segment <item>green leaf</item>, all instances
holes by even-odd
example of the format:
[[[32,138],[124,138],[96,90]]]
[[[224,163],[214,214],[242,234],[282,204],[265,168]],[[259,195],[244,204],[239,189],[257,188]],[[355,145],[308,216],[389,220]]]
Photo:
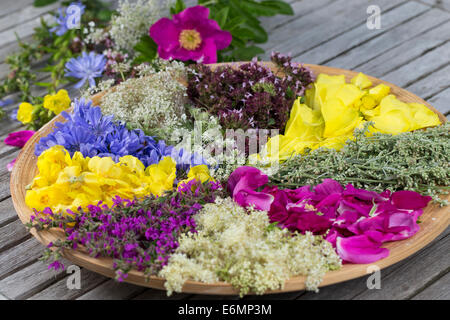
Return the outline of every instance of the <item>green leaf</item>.
[[[98,12],[97,17],[99,19],[106,22],[110,20],[113,12],[112,10],[104,9],[103,9]]]
[[[269,3],[257,2],[253,0],[242,0],[241,3],[241,7],[255,16],[273,16],[277,14],[279,10],[277,6],[274,6]]]
[[[232,51],[231,55],[233,56],[236,61],[248,61],[252,59],[254,57],[259,55],[260,54],[264,54],[264,50],[256,46],[248,46],[250,47],[236,48],[236,49]]]
[[[290,15],[294,15],[294,12],[290,4],[287,3],[283,1],[277,0],[267,0],[260,2],[265,5],[269,5],[272,7],[276,7],[278,10],[277,14]]]
[[[153,39],[148,36],[149,35],[144,35],[139,42],[135,45],[134,50],[140,54],[134,60],[135,63],[150,62],[154,60],[157,54],[157,46]]]
[[[172,15],[177,14],[186,9],[186,6],[183,0],[177,0],[175,4],[175,5],[170,8],[170,12]]]
[[[35,0],[33,5],[36,7],[43,7],[56,2],[59,0]]]
[[[224,29],[225,25],[226,25],[230,8],[229,7],[225,7],[220,10],[214,15],[214,20],[216,20],[221,28]]]
[[[43,87],[51,87],[53,84],[52,83],[42,82],[36,82],[35,85]]]

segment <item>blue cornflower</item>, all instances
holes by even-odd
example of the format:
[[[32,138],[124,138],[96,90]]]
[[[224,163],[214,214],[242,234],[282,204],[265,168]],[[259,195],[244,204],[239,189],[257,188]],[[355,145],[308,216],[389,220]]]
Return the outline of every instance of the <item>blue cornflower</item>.
[[[82,55],[76,58],[72,58],[66,63],[65,68],[65,75],[80,79],[82,79],[73,87],[77,88],[81,88],[87,80],[91,88],[96,86],[95,78],[100,77],[104,71],[107,60],[103,54],[98,54],[92,51],[88,55],[86,52],[82,52]]]
[[[81,15],[84,13],[85,7],[81,2],[73,2],[64,10],[61,8],[58,9],[58,16],[55,17],[56,21],[56,26],[50,29],[50,32],[54,33],[58,36],[64,35],[70,27],[68,24],[69,18],[72,25],[77,25],[73,22],[81,20]],[[78,9],[74,11],[74,6],[78,7]]]
[[[54,131],[45,137],[41,138],[35,149],[35,153],[38,157],[42,152],[55,145],[61,145],[73,155],[74,152],[79,151],[86,157],[92,157],[96,156],[105,157],[111,157],[114,161],[118,162],[121,156],[132,155],[139,159],[146,166],[157,163],[165,156],[172,156],[177,164],[177,170],[187,171],[191,165],[206,164],[204,160],[196,154],[191,155],[182,149],[177,150],[172,146],[167,146],[163,140],[155,141],[153,137],[146,136],[142,130],[137,129],[133,130],[129,130],[124,123],[114,121],[114,117],[102,115],[100,107],[92,106],[92,102],[81,99],[75,99],[73,113],[62,112],[62,115],[68,120],[64,123],[58,122]]]

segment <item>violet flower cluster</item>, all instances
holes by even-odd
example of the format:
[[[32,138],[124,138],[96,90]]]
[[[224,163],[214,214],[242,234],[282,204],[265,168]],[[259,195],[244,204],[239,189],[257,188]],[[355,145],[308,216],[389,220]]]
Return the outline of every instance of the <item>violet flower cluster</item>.
[[[172,146],[167,146],[163,140],[156,141],[150,136],[145,135],[141,129],[129,130],[124,123],[115,121],[113,116],[106,116],[102,114],[100,107],[92,106],[92,101],[87,101],[83,99],[74,101],[74,109],[72,113],[62,112],[67,121],[63,123],[58,122],[54,131],[45,137],[41,138],[35,149],[35,153],[38,157],[42,152],[55,145],[61,145],[73,155],[74,152],[79,151],[86,157],[110,157],[117,163],[120,157],[128,155],[136,156],[146,167],[152,164],[158,163],[163,156],[171,156],[177,164],[177,170],[188,171],[191,166],[206,164],[205,160],[196,153],[193,154],[186,152],[182,149],[176,149]]]
[[[160,197],[150,196],[142,199],[126,200],[117,196],[111,208],[101,203],[88,206],[87,210],[80,209],[78,213],[55,214],[48,208],[40,213],[35,213],[27,227],[41,230],[55,227],[64,228],[67,240],[50,243],[44,257],[44,261],[51,258],[56,259],[48,268],[59,268],[63,267],[59,261],[61,248],[76,249],[80,246],[84,247],[92,257],[113,257],[116,277],[119,281],[123,280],[132,268],[142,271],[148,276],[156,274],[160,269],[166,265],[170,256],[178,246],[178,238],[180,234],[188,232],[196,232],[196,224],[193,216],[200,211],[205,203],[213,203],[217,197],[224,195],[220,183],[209,181],[202,184],[196,180],[192,180],[179,187],[177,191],[173,191]]]
[[[255,59],[251,62],[240,65],[218,67],[214,71],[205,65],[196,65],[188,74],[188,88],[187,93],[196,106],[218,116],[221,124],[226,129],[241,129],[245,130],[251,128],[277,129],[284,128],[289,116],[294,100],[299,96],[303,95],[306,89],[314,80],[313,73],[309,69],[291,61],[291,57],[285,56],[275,52],[272,56],[272,62],[277,65],[278,69],[286,75],[285,77],[272,72],[270,68],[260,63]]]

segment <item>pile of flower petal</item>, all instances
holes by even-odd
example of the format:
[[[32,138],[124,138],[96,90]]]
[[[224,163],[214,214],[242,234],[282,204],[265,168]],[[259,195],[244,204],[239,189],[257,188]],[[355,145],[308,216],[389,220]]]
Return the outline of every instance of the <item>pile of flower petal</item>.
[[[268,178],[257,169],[252,167],[240,167],[230,176],[228,187],[235,201],[243,207],[252,206],[256,209],[268,211],[270,221],[290,230],[304,232],[310,231],[316,234],[325,235],[327,240],[335,246],[338,254],[344,261],[354,263],[370,263],[389,256],[389,250],[381,247],[384,242],[402,240],[411,237],[419,230],[418,218],[432,198],[412,191],[399,191],[392,193],[388,190],[381,193],[354,188],[350,183],[344,188],[336,181],[328,179],[313,188],[305,186],[293,190],[289,189],[280,189],[275,186],[267,186],[261,191],[256,190],[267,184]]]
[[[364,74],[360,73],[352,79],[350,83],[346,83],[345,75],[331,76],[324,74],[319,74],[312,88],[307,90],[304,98],[297,98],[291,110],[290,117],[286,125],[284,135],[275,136],[268,142],[266,151],[269,159],[276,159],[285,160],[293,154],[301,154],[306,149],[316,149],[320,147],[340,149],[348,139],[352,139],[355,128],[361,128],[364,122],[369,121],[374,123],[370,131],[394,134],[411,131],[441,124],[438,115],[424,105],[416,103],[406,103],[399,100],[390,92],[390,87],[382,83],[372,88],[372,83]]]
[[[169,157],[164,157],[159,163],[150,165],[146,168],[140,160],[132,156],[126,156],[120,157],[118,162],[114,162],[111,157],[85,157],[79,152],[75,152],[72,157],[62,146],[55,146],[41,153],[38,159],[37,165],[39,172],[33,180],[26,194],[26,205],[39,211],[49,208],[54,212],[63,212],[67,210],[75,211],[79,207],[86,207],[91,204],[95,204],[100,201],[111,206],[113,197],[118,196],[127,199],[149,195],[162,195],[164,191],[172,190],[176,174],[175,161]]]
[[[39,142],[36,146],[36,155],[38,156],[47,149],[56,145],[61,145],[72,154],[78,151],[85,157],[110,157],[117,162],[120,157],[130,155],[136,157],[146,166],[157,163],[165,156],[169,156],[173,158],[177,164],[177,169],[187,169],[191,166],[205,164],[203,159],[196,154],[185,153],[183,149],[177,150],[171,146],[167,146],[163,140],[156,141],[151,137],[144,134],[142,130],[129,130],[124,123],[115,122],[113,116],[106,116],[102,114],[100,107],[92,106],[92,102],[83,99],[74,101],[74,111],[70,114],[62,112],[67,121],[63,123],[58,122],[54,131],[45,137],[41,138]]]

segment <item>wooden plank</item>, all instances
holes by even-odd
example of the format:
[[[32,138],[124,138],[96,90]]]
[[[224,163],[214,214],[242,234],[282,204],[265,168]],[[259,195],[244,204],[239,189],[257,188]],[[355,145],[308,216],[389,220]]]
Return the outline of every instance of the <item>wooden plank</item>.
[[[16,26],[12,29],[6,30],[0,32],[0,47],[12,42],[16,42],[16,33],[20,39],[31,35],[34,33],[34,28],[40,25],[40,21],[41,17],[37,17],[22,24]],[[42,18],[49,23],[55,18],[49,14],[42,15]]]
[[[122,282],[117,282],[114,278],[101,284],[85,294],[77,298],[77,300],[123,300],[130,299],[144,292],[146,288]]]
[[[67,276],[30,297],[29,300],[70,300],[75,299],[80,296],[88,292],[94,288],[107,280],[107,278],[86,269],[82,268],[80,271],[81,278],[80,281],[81,289],[68,289],[67,282],[70,276]]]
[[[441,112],[446,115],[450,112],[450,88],[448,88],[428,99],[428,102]]]
[[[41,257],[44,249],[44,246],[38,241],[34,238],[29,239],[7,250],[0,253],[0,280],[14,273],[32,263],[37,261],[38,258]]]
[[[276,39],[276,44],[272,43],[264,44],[262,47],[266,50],[282,51],[286,53],[292,52],[293,56],[299,55],[307,50],[319,45],[359,25],[367,19],[366,9],[371,4],[371,0],[348,0],[344,1],[338,0],[325,7],[310,14],[274,30],[271,35],[272,39]],[[395,7],[405,2],[401,0],[380,0],[376,3],[385,11]]]
[[[412,296],[423,287],[431,280],[448,271],[450,264],[450,235],[424,250],[421,250],[413,259],[409,259],[401,266],[386,276],[381,276],[381,289],[366,290],[354,297],[358,300],[363,299],[406,299]]]
[[[0,227],[2,227],[10,223],[18,218],[13,206],[12,201],[10,197],[0,202]]]
[[[294,12],[294,16],[279,15],[272,17],[261,17],[261,23],[264,27],[269,33],[278,27],[282,26],[311,13],[328,5],[335,0],[316,0],[312,1],[304,0],[299,1],[286,1],[291,3],[291,5]],[[269,41],[271,39],[269,35]]]
[[[401,67],[390,72],[383,76],[383,80],[393,83],[401,87],[406,87],[419,79],[424,77],[430,74],[446,65],[450,63],[450,42],[448,42],[443,45],[433,50]],[[450,81],[446,84],[449,85]]]
[[[364,73],[377,77],[381,77],[390,71],[394,70],[438,47],[450,39],[450,22],[447,22],[409,40],[396,47],[391,49],[358,67],[358,70]]]
[[[331,59],[344,52],[352,50],[362,43],[374,38],[384,33],[389,32],[389,30],[422,13],[429,9],[428,6],[415,2],[407,2],[385,13],[382,13],[382,28],[380,29],[369,30],[366,25],[366,21],[363,22],[355,28],[341,35],[334,38],[319,46],[307,51],[299,56],[295,57],[296,60],[304,63],[321,64]]]
[[[370,275],[367,276],[336,284],[319,289],[319,293],[307,292],[299,297],[300,300],[348,300],[367,290],[367,280]],[[435,245],[439,243],[443,239],[450,234],[450,228],[447,228],[447,230],[436,238],[433,242],[417,253],[410,257],[381,271],[382,289],[388,280],[385,280],[389,275],[404,265],[409,261],[413,263],[418,259],[417,257],[420,252],[426,252]]]
[[[193,295],[181,293],[173,293],[171,296],[167,296],[167,295],[166,291],[162,290],[152,289],[147,289],[142,293],[133,298],[133,300],[179,300],[188,298],[192,296]]]
[[[3,64],[7,56],[17,52],[20,49],[18,44],[17,41],[14,41],[2,46],[0,46],[0,63],[2,63]],[[25,37],[21,38],[22,41],[26,43],[31,43],[35,42],[31,34],[30,35]],[[4,77],[2,72],[0,79]]]
[[[0,17],[3,17],[12,13],[25,7],[30,6],[33,4],[34,0],[2,0],[2,9],[0,13]]]
[[[431,6],[439,8],[450,11],[450,0],[421,0],[421,2],[425,3]]]
[[[60,270],[56,271],[52,269],[48,270],[48,264],[41,261],[38,261],[0,281],[0,292],[8,298],[13,299],[25,299],[37,293],[61,278],[65,276],[65,271]],[[63,262],[66,266],[70,265],[70,262],[64,261]]]
[[[420,80],[405,88],[406,89],[425,99],[427,99],[437,94],[442,91],[446,90],[449,86],[449,79],[450,65],[449,65],[439,70],[434,72],[426,77],[421,79]]]
[[[33,19],[51,11],[52,11],[61,6],[62,5],[58,2],[42,7],[27,6],[23,7],[18,10],[0,18],[0,32],[6,30],[10,29],[18,25],[23,24]],[[3,4],[2,7],[3,10]]]
[[[381,35],[363,44],[351,51],[343,54],[327,62],[326,64],[341,68],[350,69],[354,69],[379,55],[384,53],[401,44],[406,41],[426,32],[431,29],[450,20],[450,14],[438,9],[432,9],[408,22],[401,25],[393,29],[389,32]]]
[[[6,165],[18,156],[19,150],[18,150],[6,155],[6,156],[0,159],[0,200],[6,199],[6,198],[10,196],[10,188],[9,186],[10,172],[7,171]]]
[[[16,220],[0,228],[0,252],[4,251],[20,243],[25,239],[30,237],[30,235],[27,231],[25,227],[20,220]]]
[[[439,279],[428,287],[412,298],[412,300],[450,300],[450,271],[443,276],[443,277]]]

